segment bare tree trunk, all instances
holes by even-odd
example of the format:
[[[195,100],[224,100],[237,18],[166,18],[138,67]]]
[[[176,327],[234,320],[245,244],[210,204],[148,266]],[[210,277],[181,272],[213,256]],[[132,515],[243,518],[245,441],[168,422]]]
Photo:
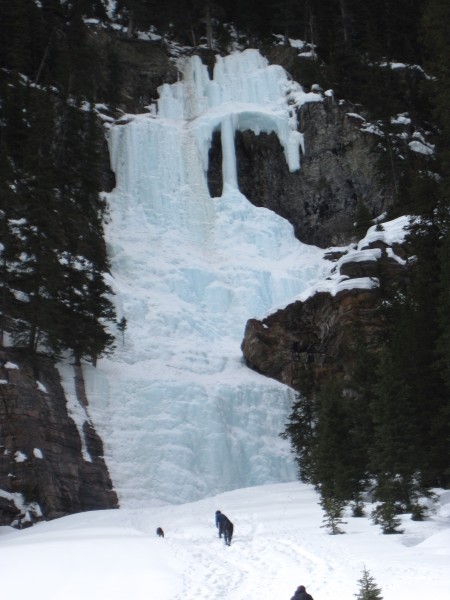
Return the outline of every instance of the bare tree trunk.
[[[213,50],[213,33],[211,13],[211,8],[210,1],[206,0],[205,9],[206,32],[207,41],[208,49]]]
[[[35,85],[38,83],[41,73],[47,58],[52,40],[53,34],[53,30],[50,35],[49,40],[47,45],[42,59],[39,66],[37,74],[35,80]]]
[[[347,11],[346,2],[346,0],[339,0],[340,9],[342,21],[343,31],[344,42],[347,47],[349,40],[349,24],[348,19],[349,19]]]
[[[130,12],[127,28],[127,37],[128,41],[132,37],[134,30],[134,14],[132,10]]]
[[[197,41],[196,37],[195,28],[193,24],[192,23],[190,29],[191,39],[193,47],[196,47],[197,45]]]

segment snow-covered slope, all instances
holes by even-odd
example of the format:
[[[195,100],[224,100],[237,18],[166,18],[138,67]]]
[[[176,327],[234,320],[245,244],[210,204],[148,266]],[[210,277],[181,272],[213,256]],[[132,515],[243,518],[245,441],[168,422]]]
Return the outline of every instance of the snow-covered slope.
[[[345,535],[330,536],[321,526],[322,515],[317,496],[311,487],[298,483],[286,483],[234,491],[186,505],[155,508],[89,512],[38,524],[23,532],[0,527],[0,563],[2,567],[2,596],[16,600],[128,600],[289,600],[298,585],[304,584],[315,600],[334,598],[351,599],[358,590],[358,581],[365,565],[381,589],[384,600],[405,600],[428,597],[438,600],[448,600],[450,589],[450,492],[444,492],[429,520],[417,523],[403,516],[404,535],[385,535],[367,518],[346,517]],[[214,525],[214,511],[221,509],[235,524],[235,536],[229,548],[218,538]],[[164,539],[156,538],[155,529],[162,525],[166,535]]]
[[[306,101],[320,101],[320,96],[304,93],[279,66],[270,66],[255,49],[218,59],[212,81],[197,56],[189,58],[182,67],[183,80],[160,88],[160,99],[148,114],[125,117],[111,127],[109,134],[112,163],[118,185],[108,197],[110,215],[107,236],[118,315],[127,319],[128,326],[114,356],[100,361],[97,369],[85,369],[92,420],[105,443],[106,460],[122,506],[145,506],[150,499],[172,502],[186,502],[231,489],[295,479],[295,469],[287,442],[279,438],[293,399],[292,391],[247,369],[242,362],[240,346],[247,318],[260,316],[279,304],[284,304],[323,277],[329,266],[322,258],[322,250],[299,243],[290,224],[264,208],[253,207],[237,189],[234,130],[274,131],[281,141],[290,170],[299,168],[301,136],[297,131],[294,106]],[[222,132],[224,191],[220,198],[210,198],[205,177],[210,140],[215,129]]]

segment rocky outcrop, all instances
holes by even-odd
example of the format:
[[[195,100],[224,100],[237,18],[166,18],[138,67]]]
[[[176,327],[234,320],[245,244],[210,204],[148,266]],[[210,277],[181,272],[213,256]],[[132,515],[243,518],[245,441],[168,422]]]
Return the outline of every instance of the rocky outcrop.
[[[249,367],[267,376],[275,379],[299,391],[304,391],[308,381],[316,389],[325,380],[329,381],[337,376],[345,378],[352,368],[359,344],[363,343],[365,348],[376,351],[379,346],[385,325],[380,310],[380,288],[376,285],[381,278],[384,286],[398,287],[408,281],[408,268],[400,256],[405,254],[405,246],[396,246],[397,254],[383,242],[374,242],[368,249],[372,251],[371,257],[378,256],[378,260],[361,259],[361,254],[355,253],[355,260],[346,260],[344,255],[337,264],[336,281],[334,292],[318,292],[305,300],[296,302],[262,320],[251,319],[247,323],[241,348],[246,362]],[[374,287],[359,284],[368,277],[374,281]]]
[[[84,406],[75,412],[84,416],[75,420],[71,416],[58,372],[50,358],[39,356],[31,359],[16,350],[1,350],[0,356],[0,524],[22,527],[42,519],[52,519],[77,512],[118,507],[118,502],[103,457],[103,445],[92,425]]]
[[[247,321],[242,348],[247,365],[260,373],[277,380],[300,392],[304,387],[305,367],[314,372],[314,381],[319,382],[323,377],[342,372],[345,368],[349,345],[349,336],[352,326],[357,322],[364,323],[364,330],[371,330],[372,336],[380,327],[377,316],[374,292],[367,290],[345,290],[334,296],[327,293],[318,293],[304,302],[296,302],[260,321],[253,319]]]
[[[114,41],[116,45],[116,50],[122,61],[123,78],[121,88],[121,103],[127,112],[143,112],[150,103],[158,97],[157,88],[164,83],[172,83],[177,81],[178,73],[175,67],[164,50],[154,43],[145,43],[135,40],[118,39]]]
[[[237,132],[236,137],[238,180],[240,191],[254,204],[272,210],[292,223],[297,237],[303,242],[325,247],[349,242],[355,236],[354,227],[357,204],[362,202],[374,218],[382,213],[391,203],[391,193],[379,178],[374,155],[375,139],[361,128],[362,119],[355,117],[352,106],[341,103],[335,103],[329,98],[324,98],[323,102],[311,102],[302,106],[298,112],[299,131],[304,135],[304,152],[301,157],[301,169],[294,172],[289,172],[283,149],[275,133],[255,135],[252,131]],[[220,136],[217,132],[213,139],[208,176],[210,190],[213,196],[220,196],[222,189]]]
[[[104,70],[101,74],[99,85],[103,86],[102,93],[109,97],[108,105],[115,108],[116,116],[120,115],[118,110],[128,113],[140,113],[145,112],[147,106],[158,97],[157,89],[160,85],[177,81],[178,73],[174,63],[170,58],[165,48],[158,41],[144,41],[134,37],[130,37],[93,26],[89,30],[91,51],[105,57],[102,63]],[[108,81],[106,89],[104,83]]]

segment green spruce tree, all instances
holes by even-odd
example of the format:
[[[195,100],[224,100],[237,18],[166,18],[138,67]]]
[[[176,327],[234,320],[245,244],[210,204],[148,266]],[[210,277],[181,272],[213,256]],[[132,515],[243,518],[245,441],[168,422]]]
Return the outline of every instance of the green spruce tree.
[[[382,600],[381,589],[376,584],[374,577],[370,573],[368,569],[364,566],[361,578],[358,581],[359,587],[358,592],[354,595],[357,600]]]
[[[398,515],[399,511],[399,507],[397,503],[391,499],[379,504],[372,512],[371,516],[374,523],[381,526],[383,534],[402,534],[403,530],[400,529],[401,521]]]
[[[321,491],[321,499],[319,503],[324,512],[323,524],[321,527],[327,529],[330,535],[344,534],[344,532],[341,527],[342,525],[346,524],[342,517],[346,505],[345,501],[329,496],[324,496]]]

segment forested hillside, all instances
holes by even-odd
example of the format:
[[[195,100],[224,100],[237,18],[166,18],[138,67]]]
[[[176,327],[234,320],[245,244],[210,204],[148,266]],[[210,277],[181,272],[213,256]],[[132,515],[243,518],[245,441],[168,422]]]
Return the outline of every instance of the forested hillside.
[[[1,329],[18,348],[57,356],[68,350],[78,365],[83,358],[95,363],[98,357],[114,348],[114,336],[125,324],[117,324],[108,281],[108,257],[102,233],[107,211],[101,192],[113,187],[100,116],[143,109],[163,80],[155,76],[140,99],[130,96],[140,85],[130,81],[130,55],[144,63],[147,45],[160,52],[167,79],[176,79],[176,70],[167,58],[176,52],[199,53],[208,62],[215,53],[226,53],[237,48],[256,47],[275,60],[274,46],[287,49],[276,57],[304,87],[333,90],[333,99],[351,101],[380,134],[374,161],[392,193],[390,217],[411,214],[407,279],[387,288],[380,286],[378,310],[384,326],[380,346],[368,349],[355,333],[353,350],[355,358],[353,376],[313,382],[306,364],[304,382],[286,430],[298,457],[301,478],[316,485],[325,502],[359,502],[364,491],[371,486],[387,512],[411,510],[420,518],[419,496],[434,487],[450,485],[450,220],[449,216],[450,122],[448,103],[450,88],[450,6],[447,0],[409,0],[361,2],[354,0],[189,0],[95,0],[0,0],[0,233]],[[354,239],[362,235],[374,217],[359,200]],[[427,153],[417,152],[406,143],[399,122],[415,130]],[[292,39],[302,40],[302,52],[289,53]]]
[[[378,37],[385,39],[372,57],[381,62],[384,58],[399,61],[418,62],[428,75],[410,96],[392,98],[388,91],[378,107],[380,117],[388,126],[389,110],[398,102],[403,103],[410,116],[423,119],[434,133],[436,153],[426,166],[394,152],[397,174],[397,200],[391,214],[410,214],[416,217],[410,227],[409,277],[397,286],[379,290],[379,311],[385,325],[382,345],[374,351],[369,351],[355,332],[353,349],[354,367],[350,378],[324,382],[316,388],[316,395],[307,393],[298,399],[288,430],[296,448],[302,478],[317,485],[325,502],[354,500],[356,507],[363,491],[373,486],[376,499],[381,501],[379,516],[388,532],[395,528],[395,512],[411,511],[417,519],[422,515],[418,497],[433,486],[448,486],[450,474],[449,432],[450,396],[448,371],[449,359],[449,237],[448,192],[449,154],[447,92],[449,81],[446,65],[449,49],[448,27],[450,12],[446,2],[403,3],[404,21],[396,21],[394,14],[386,16],[385,27]],[[392,137],[392,130],[386,127],[386,138]],[[350,68],[346,75],[353,77]],[[373,94],[373,101],[381,97]]]
[[[78,12],[57,2],[46,3],[41,7],[32,2],[1,3],[1,116],[0,161],[1,167],[2,317],[1,330],[11,335],[16,345],[26,347],[30,352],[49,351],[56,355],[63,350],[70,350],[78,364],[83,356],[93,361],[112,344],[113,338],[106,330],[105,323],[114,319],[114,312],[108,296],[109,289],[104,278],[108,265],[103,236],[104,203],[100,194],[107,184],[104,175],[104,135],[92,106],[94,73],[91,58],[93,50],[86,41],[86,28]]]

